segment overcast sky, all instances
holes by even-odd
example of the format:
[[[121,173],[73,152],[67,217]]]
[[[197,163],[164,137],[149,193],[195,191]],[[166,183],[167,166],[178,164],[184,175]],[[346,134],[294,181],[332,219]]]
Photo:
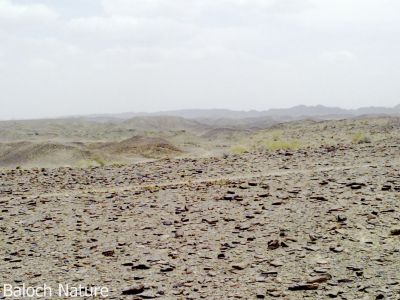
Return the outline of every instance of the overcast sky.
[[[77,114],[154,111],[187,108],[225,108],[245,110],[295,106],[299,104],[339,106],[349,108],[374,105],[393,106],[400,103],[400,0],[36,0],[0,0],[0,119],[45,117]]]

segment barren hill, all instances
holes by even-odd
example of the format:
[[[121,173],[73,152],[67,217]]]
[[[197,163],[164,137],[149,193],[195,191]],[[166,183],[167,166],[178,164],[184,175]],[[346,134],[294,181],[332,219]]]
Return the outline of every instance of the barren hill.
[[[80,161],[89,159],[93,156],[88,150],[76,144],[64,144],[52,142],[17,142],[13,143],[0,143],[0,166],[4,167],[23,166],[27,167],[32,166],[43,166],[43,167],[59,165],[75,165]]]
[[[181,150],[166,140],[161,138],[150,137],[140,136],[136,136],[124,140],[120,142],[110,142],[97,145],[97,149],[104,151],[112,155],[141,155],[145,157],[163,157],[171,155],[176,155],[182,152]]]

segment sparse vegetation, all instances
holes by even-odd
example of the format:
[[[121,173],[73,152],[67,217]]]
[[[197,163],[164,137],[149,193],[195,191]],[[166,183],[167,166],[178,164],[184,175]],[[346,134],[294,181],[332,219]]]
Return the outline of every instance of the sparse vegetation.
[[[283,140],[277,139],[279,140],[273,140],[265,141],[264,145],[266,150],[274,151],[279,150],[295,150],[299,148],[300,146],[300,142],[296,140],[292,139],[288,140]]]
[[[87,168],[95,166],[95,164],[93,160],[86,159],[82,159],[76,162],[76,167],[81,168]]]
[[[144,185],[143,190],[151,192],[155,192],[159,190],[159,187],[156,185],[147,185],[149,186],[145,186]]]
[[[276,142],[280,140],[282,136],[282,135],[281,131],[276,131],[272,132],[272,140]]]
[[[239,145],[235,145],[230,148],[230,152],[234,154],[241,154],[249,152],[249,151],[245,146]]]
[[[184,120],[164,124],[164,119],[153,118],[142,124],[138,119],[134,123],[138,128],[135,135],[125,130],[134,128],[124,123],[113,124],[105,123],[68,123],[64,121],[35,121],[35,123],[17,122],[15,126],[8,122],[0,123],[0,167],[13,168],[20,165],[24,168],[68,166],[81,168],[110,165],[114,163],[127,164],[164,158],[218,156],[228,157],[245,153],[284,150],[292,151],[297,149],[314,148],[347,144],[355,145],[380,142],[398,138],[398,131],[393,130],[399,126],[400,118],[379,118],[316,121],[302,120],[271,125],[261,124],[246,125],[245,123],[216,125],[212,123],[204,127],[199,123],[191,123]],[[40,139],[36,137],[26,137],[26,132],[30,133],[32,125],[40,129]],[[173,129],[187,126],[187,130]]]
[[[358,144],[371,143],[371,137],[361,132],[356,132],[352,137],[352,143],[354,144]]]
[[[230,180],[226,179],[218,179],[214,181],[215,186],[216,185],[223,186],[229,185],[231,182]]]
[[[298,139],[294,138],[300,135],[297,131],[286,131],[274,129],[275,130],[264,130],[256,133],[253,137],[252,148],[256,151],[263,151],[268,150],[266,151],[287,150],[295,150],[300,148],[300,143]]]
[[[93,158],[93,161],[97,163],[98,165],[102,167],[106,165],[106,161],[102,158],[98,156],[97,156]]]

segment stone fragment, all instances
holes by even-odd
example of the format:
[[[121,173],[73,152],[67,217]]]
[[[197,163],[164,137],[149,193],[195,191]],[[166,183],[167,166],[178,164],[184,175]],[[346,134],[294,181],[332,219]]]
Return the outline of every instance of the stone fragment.
[[[331,246],[329,249],[333,252],[335,253],[339,253],[344,251],[344,248],[340,246]]]
[[[314,290],[318,289],[319,285],[316,283],[300,283],[292,285],[287,288],[291,291],[295,291],[310,290]]]
[[[396,236],[400,235],[400,228],[394,228],[390,230],[390,235],[395,236]]]
[[[149,265],[145,264],[141,264],[143,263],[135,265],[132,266],[132,270],[147,270],[151,268]]]
[[[103,251],[102,254],[107,257],[113,257],[115,253],[115,251],[113,250],[106,250],[108,251]]]
[[[279,249],[280,244],[278,240],[270,240],[268,243],[268,249],[273,250],[277,249],[278,247]]]
[[[248,267],[248,263],[244,262],[240,262],[242,263],[238,263],[232,264],[232,269],[239,270],[243,270],[247,268]]]
[[[314,283],[323,283],[333,278],[332,277],[330,274],[325,274],[317,277],[314,277],[307,281],[307,283],[313,284]]]
[[[145,291],[145,286],[142,284],[138,285],[136,285],[126,289],[122,291],[122,295],[137,295]]]

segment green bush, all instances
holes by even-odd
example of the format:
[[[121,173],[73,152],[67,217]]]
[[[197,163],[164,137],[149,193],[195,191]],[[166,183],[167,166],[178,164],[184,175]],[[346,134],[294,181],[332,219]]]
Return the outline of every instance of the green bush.
[[[352,143],[355,144],[371,143],[371,138],[363,133],[359,132],[357,133],[355,133],[352,137]]]

